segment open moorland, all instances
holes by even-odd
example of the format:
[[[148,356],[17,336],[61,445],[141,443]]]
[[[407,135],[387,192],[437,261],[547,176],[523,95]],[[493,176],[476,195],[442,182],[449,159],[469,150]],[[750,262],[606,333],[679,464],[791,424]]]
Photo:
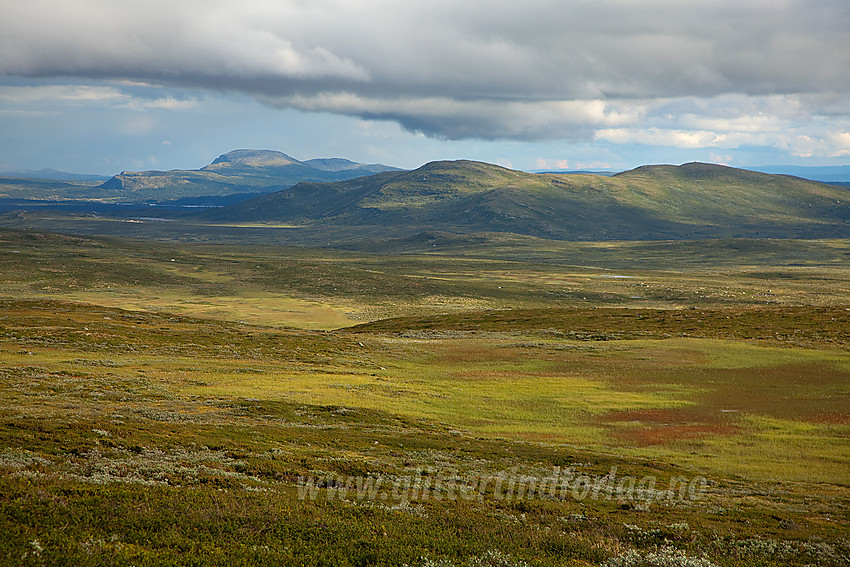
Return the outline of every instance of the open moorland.
[[[437,566],[588,565],[624,566],[843,565],[850,563],[850,304],[850,241],[741,239],[634,242],[556,242],[527,236],[423,234],[386,241],[378,255],[365,240],[348,250],[228,244],[194,225],[204,242],[188,243],[82,236],[10,228],[0,231],[0,482],[0,563],[28,565],[386,565]],[[66,216],[52,222],[93,232],[97,220]],[[46,223],[45,213],[6,217],[7,224]],[[260,240],[275,227],[251,226],[232,234]],[[131,228],[154,231],[167,223],[130,223]]]

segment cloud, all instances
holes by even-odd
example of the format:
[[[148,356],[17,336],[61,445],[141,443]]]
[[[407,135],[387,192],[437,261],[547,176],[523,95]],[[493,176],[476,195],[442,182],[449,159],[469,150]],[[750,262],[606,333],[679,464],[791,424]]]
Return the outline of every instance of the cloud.
[[[324,92],[309,96],[301,95],[282,97],[261,96],[261,100],[275,106],[296,108],[301,110],[331,112],[373,119],[394,120],[408,130],[432,136],[453,139],[471,138],[532,140],[542,138],[559,139],[586,138],[595,126],[606,125],[610,126],[635,122],[643,112],[640,103],[618,104],[600,100],[520,101],[484,99],[462,100],[443,96],[382,98],[364,97],[351,92],[338,93]]]
[[[0,86],[0,103],[16,105],[31,105],[46,101],[66,103],[84,103],[121,102],[128,99],[127,95],[114,87],[73,85],[44,85],[42,86]]]
[[[172,96],[153,97],[147,96],[136,96],[119,88],[111,86],[69,85],[40,85],[36,86],[0,85],[0,104],[15,108],[0,109],[0,112],[40,115],[54,114],[69,106],[73,107],[88,106],[123,108],[137,111],[156,110],[169,110],[174,111],[190,109],[199,105],[199,100],[193,97],[179,98]],[[52,109],[45,112],[44,108]],[[155,92],[162,89],[154,89]]]
[[[850,128],[846,131],[834,133],[830,135],[830,146],[833,148],[832,153],[829,157],[835,157],[847,155],[850,155]]]
[[[120,126],[120,130],[126,135],[136,136],[138,135],[145,134],[153,130],[156,125],[156,121],[148,115],[143,114],[139,114],[124,121]]]
[[[311,0],[170,1],[56,0],[5,1],[0,29],[0,75],[40,78],[60,77],[241,92],[274,106],[395,121],[407,129],[434,137],[531,140],[557,139],[654,140],[683,147],[718,146],[773,132],[788,120],[805,123],[819,116],[849,116],[846,100],[850,86],[850,4],[844,0],[642,0],[549,0],[389,1]],[[844,148],[840,130],[824,137],[830,148]],[[718,105],[731,100],[739,114],[732,117]],[[187,102],[163,98],[161,104],[177,107]]]
[[[667,101],[649,109],[643,123],[621,127],[596,129],[595,140],[624,145],[630,144],[690,149],[704,148],[735,149],[747,147],[767,147],[777,149],[799,157],[837,157],[850,154],[850,116],[817,115],[804,101],[793,97],[780,109],[768,114],[763,110],[775,105],[775,101],[752,100],[733,97],[741,104],[737,105],[728,97],[719,97],[727,103],[717,105],[716,109],[725,108],[724,114],[704,108],[702,112],[688,112],[674,118],[664,110],[669,105],[681,107],[694,102],[677,100]],[[715,106],[709,101],[700,101],[702,106]],[[747,114],[752,106],[763,111],[752,110],[753,114]],[[726,155],[724,161],[730,161]]]
[[[178,99],[172,96],[168,96],[162,98],[150,99],[134,98],[128,105],[129,108],[136,110],[158,109],[169,110],[184,110],[195,107],[199,104],[198,100],[194,98]]]
[[[733,161],[733,157],[727,154],[723,154],[711,153],[710,156],[710,162],[725,165],[729,165]]]
[[[651,127],[646,129],[638,128],[620,128],[599,130],[596,134],[597,139],[620,144],[637,144],[651,146],[667,146],[681,148],[723,147],[728,141],[727,135],[709,131],[665,129]]]

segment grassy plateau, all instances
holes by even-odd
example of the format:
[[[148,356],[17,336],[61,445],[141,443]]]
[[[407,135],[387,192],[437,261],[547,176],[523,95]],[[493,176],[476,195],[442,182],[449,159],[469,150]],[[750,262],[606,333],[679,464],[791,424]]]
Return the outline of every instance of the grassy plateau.
[[[850,241],[740,239],[632,242],[563,242],[496,234],[460,237],[435,232],[385,243],[392,252],[372,253],[368,238],[345,250],[232,243],[205,233],[204,242],[138,240],[0,228],[0,534],[0,565],[115,565],[702,566],[849,565],[850,544]],[[272,227],[253,225],[234,232],[259,243]],[[7,217],[7,224],[44,220],[37,216]]]

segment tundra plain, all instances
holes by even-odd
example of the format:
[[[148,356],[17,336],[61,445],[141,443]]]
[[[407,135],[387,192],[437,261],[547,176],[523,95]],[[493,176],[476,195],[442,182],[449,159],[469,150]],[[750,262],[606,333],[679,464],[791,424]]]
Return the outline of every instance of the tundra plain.
[[[848,561],[850,310],[849,242],[753,239],[639,242],[554,242],[496,237],[458,243],[432,234],[426,242],[399,242],[398,252],[144,241],[5,228],[0,235],[0,381],[0,520],[4,533],[0,556],[8,564],[141,565],[846,565]]]

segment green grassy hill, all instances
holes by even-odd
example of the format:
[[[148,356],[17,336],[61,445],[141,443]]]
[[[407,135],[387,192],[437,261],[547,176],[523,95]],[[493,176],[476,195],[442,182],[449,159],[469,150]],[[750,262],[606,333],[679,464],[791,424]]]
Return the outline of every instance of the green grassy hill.
[[[611,177],[584,175],[529,174],[471,160],[433,162],[411,172],[392,172],[335,183],[303,182],[281,191],[204,214],[208,219],[222,221],[268,221],[345,226],[390,226],[395,237],[427,230],[445,230],[462,233],[483,232],[505,232],[550,238],[587,240],[740,237],[842,237],[850,233],[850,198],[844,189],[787,176],[770,175],[716,165],[693,163],[680,166],[646,166]]]
[[[845,190],[821,183],[784,175],[773,175],[703,163],[692,163],[679,166],[646,166],[616,175],[615,179],[626,184],[630,203],[645,208],[656,207],[657,216],[696,224],[710,223],[718,226],[736,224],[744,227],[773,223],[791,230],[809,223],[817,225],[847,224],[850,219],[850,195]]]

